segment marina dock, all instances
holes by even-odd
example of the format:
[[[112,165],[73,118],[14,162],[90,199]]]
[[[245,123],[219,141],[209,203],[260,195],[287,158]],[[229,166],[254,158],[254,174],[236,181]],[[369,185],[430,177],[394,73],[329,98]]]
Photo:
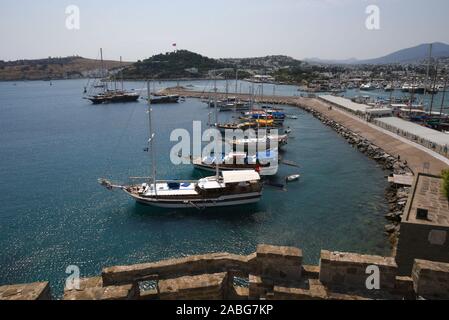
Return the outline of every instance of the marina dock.
[[[338,108],[330,108],[331,104],[325,102],[317,98],[311,98],[291,96],[266,96],[262,98],[258,97],[254,100],[258,103],[291,105],[298,107],[307,111],[316,112],[329,119],[335,121],[346,128],[364,138],[392,155],[399,157],[402,161],[406,161],[415,174],[418,172],[424,172],[432,174],[440,174],[442,170],[449,167],[449,159],[427,148],[405,138],[388,131],[369,122],[364,119]],[[168,88],[163,93],[176,94],[189,98],[201,98],[206,99],[213,93],[187,90],[183,88]],[[227,94],[242,100],[248,100],[254,97],[249,94],[235,94]],[[218,99],[224,99],[227,95],[223,93],[218,93]]]

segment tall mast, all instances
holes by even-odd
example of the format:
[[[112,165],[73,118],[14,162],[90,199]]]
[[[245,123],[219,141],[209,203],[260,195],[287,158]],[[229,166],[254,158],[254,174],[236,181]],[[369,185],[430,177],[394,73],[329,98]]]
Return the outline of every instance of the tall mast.
[[[415,90],[416,74],[413,78],[413,81],[411,89],[410,104],[409,109],[410,107],[410,115],[408,116],[411,116],[412,109],[413,105],[413,103],[415,96]]]
[[[441,119],[443,111],[444,105],[446,94],[446,89],[448,82],[448,76],[446,71],[446,74],[444,86],[442,98],[440,112],[440,122],[441,124]]]
[[[238,71],[239,71],[236,67],[236,75],[235,90],[236,95],[238,92]]]
[[[432,81],[429,79],[430,73],[430,69],[432,54],[433,44],[429,44],[429,55],[427,67],[426,78],[425,80],[424,97],[425,98],[427,94],[427,85],[426,87],[427,81]],[[429,84],[430,86],[430,83]]]
[[[122,57],[121,55],[120,57],[121,73],[121,90],[124,91],[124,83],[123,72]]]
[[[227,78],[225,75],[226,79],[225,81],[226,85],[226,101],[229,101],[229,83]]]
[[[151,165],[152,177],[155,194],[157,198],[156,174],[156,165],[155,161],[154,142],[155,134],[153,133],[152,120],[152,110],[151,106],[150,89],[150,81],[147,82],[148,102],[148,109],[149,131],[149,135],[150,137],[148,143],[149,141],[151,152]]]
[[[435,74],[434,79],[431,85],[434,87],[432,88],[433,87],[429,88],[432,90],[431,100],[431,103],[429,112],[430,118],[432,115],[434,100],[436,84],[438,73],[438,63],[436,63],[435,66]]]
[[[101,75],[102,79],[101,80],[103,81],[105,77],[106,74],[105,71],[103,56],[103,50],[104,49],[100,48],[101,65]],[[106,91],[105,85],[103,83],[103,91]],[[106,85],[107,87],[107,83],[106,81]]]
[[[217,101],[217,83],[216,74],[216,70],[214,70],[214,93],[215,91],[214,106],[215,112],[216,126],[216,128],[218,124],[218,120]],[[217,152],[215,155],[216,173],[216,179],[218,182],[219,176],[219,162]]]

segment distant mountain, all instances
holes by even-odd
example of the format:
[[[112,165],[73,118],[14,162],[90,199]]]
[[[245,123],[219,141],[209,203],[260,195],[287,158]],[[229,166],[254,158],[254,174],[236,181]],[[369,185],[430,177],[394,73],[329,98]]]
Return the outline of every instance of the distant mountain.
[[[405,63],[411,63],[421,61],[427,59],[429,55],[429,48],[430,44],[422,44],[414,47],[401,50],[380,58],[358,61],[359,64],[382,64]],[[437,58],[445,57],[449,57],[449,45],[442,43],[433,43],[432,50],[432,57]]]
[[[70,79],[86,77],[90,75],[99,75],[101,72],[101,65],[99,61],[76,56],[69,57],[64,57],[29,60],[6,61],[0,61],[0,81],[38,80],[45,80]],[[121,63],[117,61],[104,61],[103,65],[105,69],[110,70],[116,69],[130,64],[126,62]]]
[[[429,44],[422,44],[417,46],[397,51],[388,55],[379,58],[363,60],[352,59],[344,60],[322,60],[314,58],[310,59],[305,60],[312,63],[343,64],[372,64],[376,65],[381,64],[412,63],[419,62],[427,59],[429,55]],[[432,52],[432,56],[435,58],[449,57],[449,45],[444,43],[437,42],[432,44],[433,45]]]

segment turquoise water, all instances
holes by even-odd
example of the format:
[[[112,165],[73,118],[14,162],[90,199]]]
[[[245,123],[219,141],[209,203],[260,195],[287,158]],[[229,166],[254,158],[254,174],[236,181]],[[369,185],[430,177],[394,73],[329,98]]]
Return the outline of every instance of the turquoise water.
[[[148,128],[144,102],[93,106],[80,98],[85,81],[69,81],[37,82],[0,83],[0,276],[0,284],[50,280],[55,293],[61,296],[67,265],[79,265],[82,276],[98,275],[103,267],[120,264],[130,264],[200,253],[225,251],[242,254],[253,253],[258,243],[298,246],[304,250],[306,263],[318,263],[320,249],[340,250],[376,254],[389,254],[389,243],[383,232],[387,204],[384,198],[385,174],[374,162],[355,150],[341,137],[307,113],[295,108],[287,108],[287,113],[299,115],[299,120],[288,120],[294,134],[282,157],[300,163],[301,169],[284,166],[280,169],[280,177],[299,172],[303,175],[300,182],[289,184],[287,192],[267,186],[260,204],[238,208],[214,209],[201,212],[194,210],[180,211],[138,206],[124,194],[105,190],[97,184],[97,178],[106,177],[125,183],[128,176],[149,175],[149,154],[144,152]],[[175,128],[192,129],[192,120],[207,120],[207,107],[198,100],[189,99],[183,104],[154,106],[157,146],[158,175],[162,178],[193,178],[201,176],[189,166],[175,166],[170,163],[168,153],[173,144],[169,142],[170,131]],[[130,83],[128,87],[141,88],[143,83]]]

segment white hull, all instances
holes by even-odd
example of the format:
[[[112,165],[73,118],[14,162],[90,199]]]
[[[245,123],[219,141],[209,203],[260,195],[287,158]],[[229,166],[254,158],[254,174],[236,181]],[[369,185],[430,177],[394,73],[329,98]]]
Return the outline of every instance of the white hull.
[[[173,200],[161,199],[146,197],[140,197],[125,191],[139,203],[145,205],[163,208],[174,208],[172,209],[181,208],[197,208],[223,207],[250,204],[259,202],[262,194],[260,193],[249,193],[244,195],[240,194],[238,195],[224,196],[214,199],[193,199],[188,201],[178,200]]]
[[[278,166],[273,166],[269,167],[260,167],[259,172],[260,176],[272,176],[277,174],[278,170]],[[216,168],[212,166],[205,165],[199,164],[194,164],[194,167],[199,170],[202,170],[210,172],[215,172]],[[219,168],[220,171],[228,171],[245,170],[249,170],[249,168]]]

